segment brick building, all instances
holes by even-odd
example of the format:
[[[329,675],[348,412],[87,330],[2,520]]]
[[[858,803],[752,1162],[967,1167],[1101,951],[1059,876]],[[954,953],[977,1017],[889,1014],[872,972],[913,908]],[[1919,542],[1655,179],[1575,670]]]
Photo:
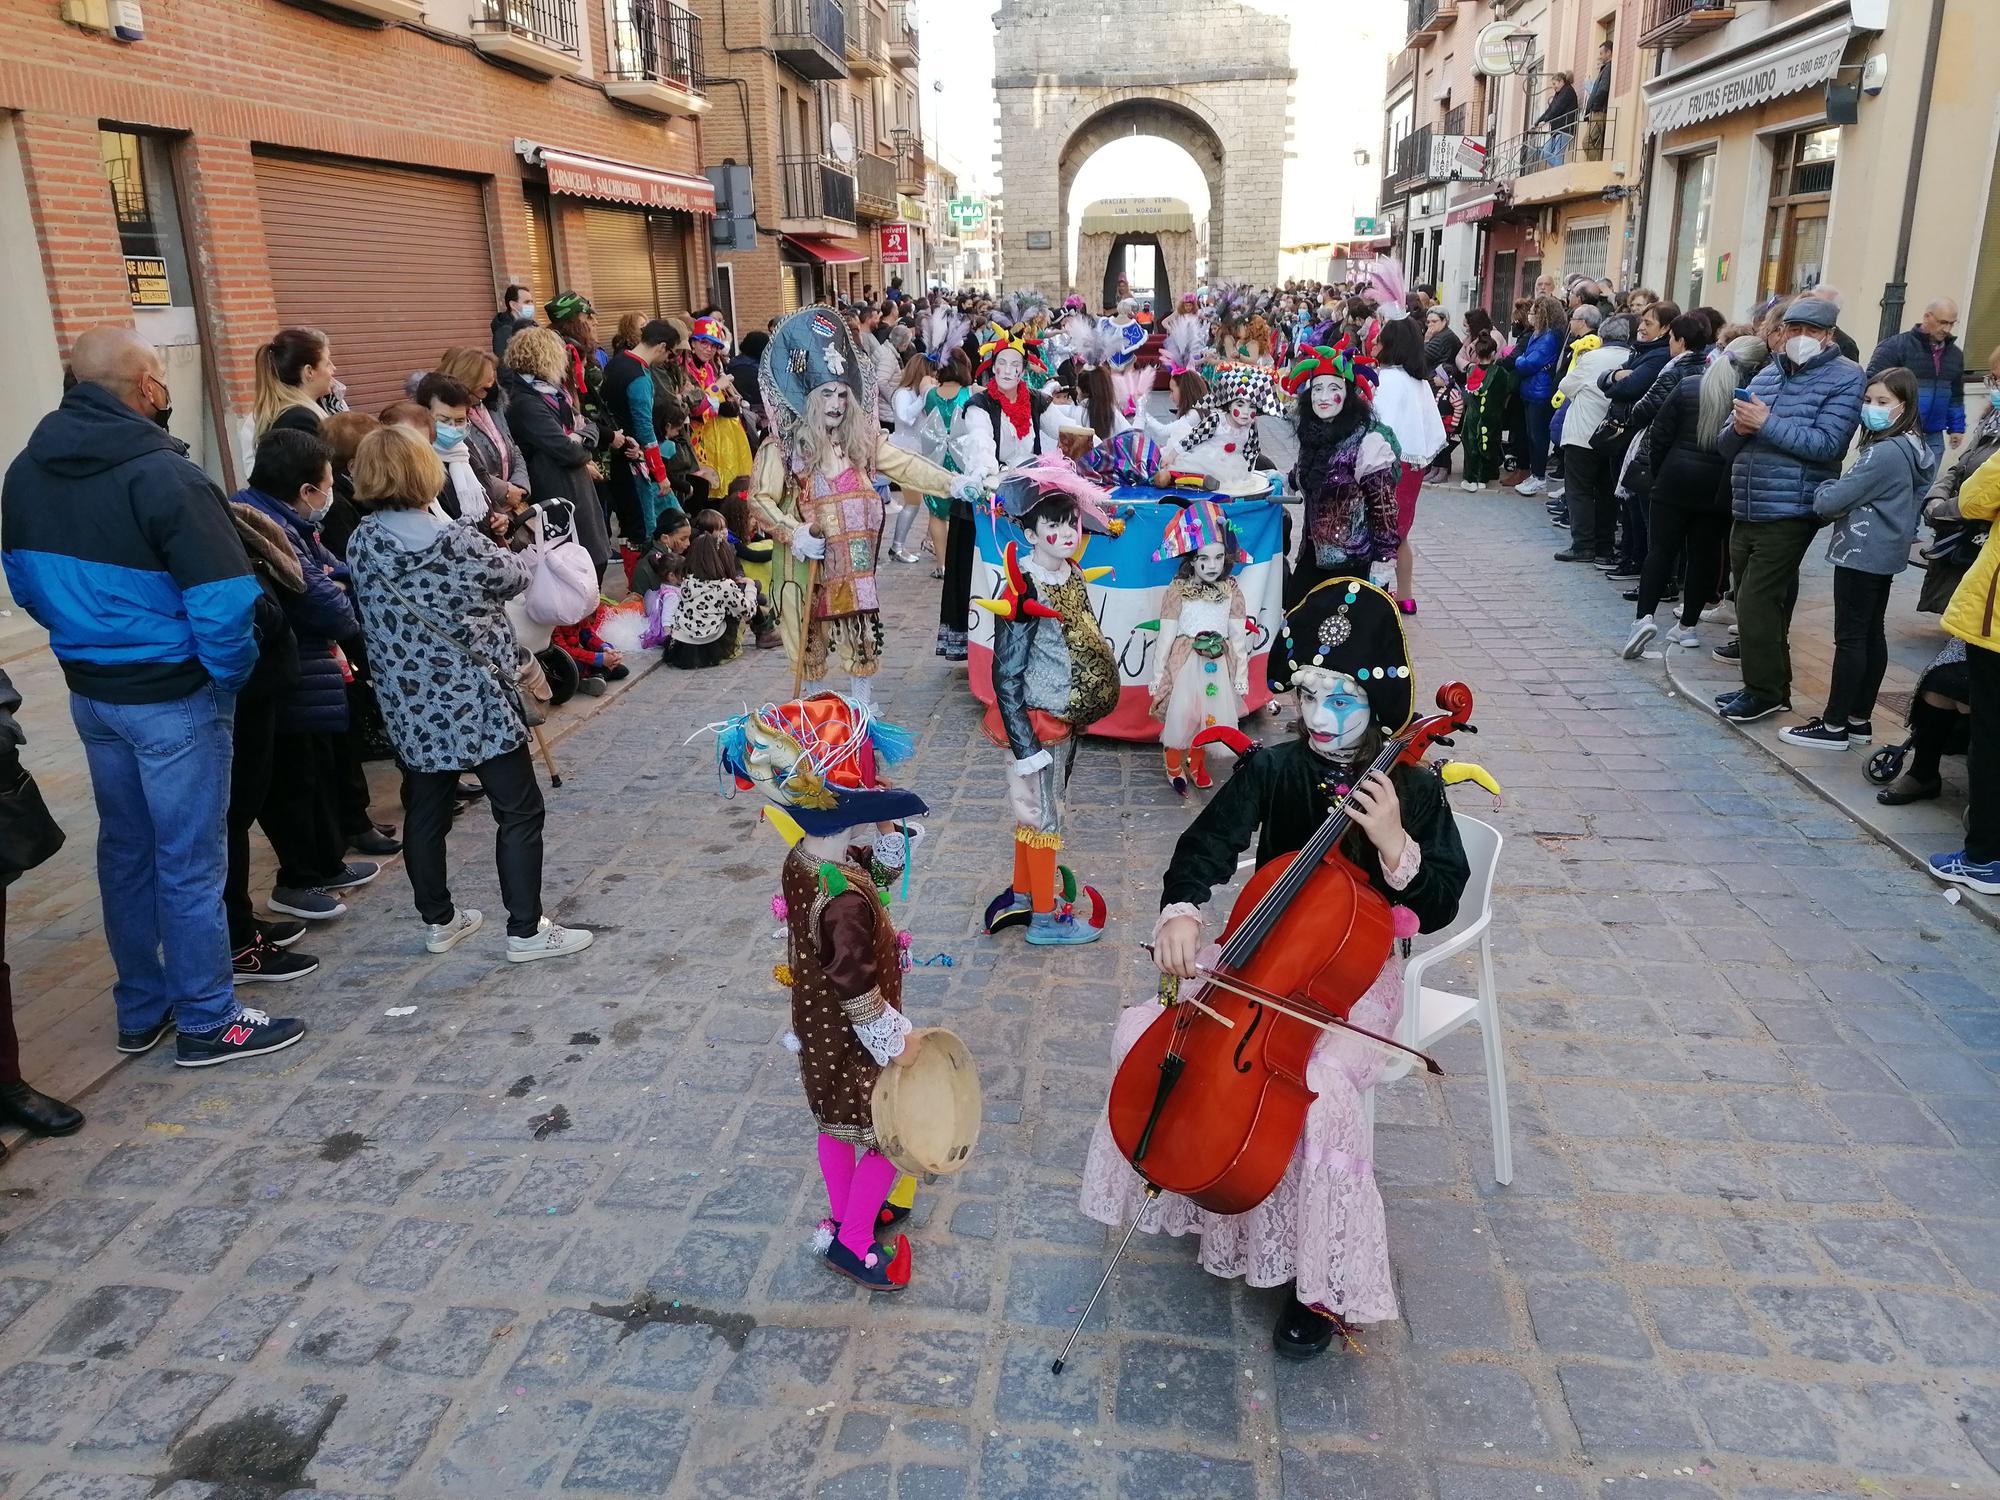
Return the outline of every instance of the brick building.
[[[719,299],[745,331],[816,299],[858,297],[865,287],[883,288],[897,275],[913,290],[925,284],[926,166],[917,77],[920,35],[913,4],[876,0],[694,0],[708,39],[712,112],[703,123],[707,163],[747,168],[755,221],[741,235],[749,247],[717,252]],[[885,226],[903,226],[908,260],[883,262]],[[743,205],[731,204],[732,217],[747,217]]]
[[[671,0],[189,0],[147,7],[143,37],[123,40],[109,26],[104,0],[13,0],[0,10],[0,316],[15,335],[0,346],[0,463],[59,394],[60,351],[89,325],[129,319],[168,352],[176,432],[225,483],[241,477],[252,399],[254,349],[280,325],[325,328],[354,406],[379,407],[450,344],[484,345],[501,289],[518,280],[543,301],[564,287],[589,294],[608,321],[625,310],[687,314],[713,284],[708,228],[716,195],[702,172],[703,30],[699,16]]]

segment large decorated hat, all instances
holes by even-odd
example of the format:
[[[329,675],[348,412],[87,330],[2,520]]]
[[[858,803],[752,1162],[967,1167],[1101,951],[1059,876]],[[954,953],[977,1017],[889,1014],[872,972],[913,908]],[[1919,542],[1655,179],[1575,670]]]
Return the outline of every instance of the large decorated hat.
[[[718,318],[707,317],[695,319],[689,337],[691,341],[706,341],[720,348],[727,348],[729,341],[729,333],[724,324]]]
[[[1046,456],[1009,470],[1000,478],[991,504],[995,512],[1021,524],[1038,506],[1053,498],[1068,498],[1076,503],[1084,531],[1105,536],[1116,530],[1103,506],[1105,492],[1066,463]]]
[[[1228,524],[1222,508],[1216,501],[1203,497],[1188,505],[1167,525],[1160,550],[1153,555],[1156,562],[1186,556],[1212,543],[1221,543],[1226,550],[1233,546],[1238,548],[1235,561],[1244,565],[1252,561],[1251,555],[1238,545],[1235,531]]]
[[[1396,734],[1408,724],[1415,704],[1413,670],[1399,612],[1390,594],[1362,579],[1334,577],[1318,585],[1288,611],[1273,665],[1274,685],[1293,686],[1323,684],[1335,673],[1354,678],[1367,697],[1375,720],[1385,733]]]
[[[1270,370],[1258,366],[1243,364],[1226,364],[1217,368],[1208,382],[1209,390],[1201,405],[1220,412],[1241,399],[1250,401],[1260,415],[1278,416],[1284,413],[1285,407],[1279,396]]]
[[[716,725],[719,767],[741,789],[755,788],[788,812],[808,836],[831,835],[856,826],[925,814],[927,806],[915,792],[883,784],[881,768],[909,758],[915,746],[907,730],[877,720],[869,708],[841,694],[829,692],[780,704],[769,704]]]
[[[999,354],[1012,350],[1022,356],[1027,377],[1037,385],[1048,378],[1049,372],[1042,353],[1042,340],[1027,334],[1019,328],[1010,328],[995,322],[989,327],[980,344],[977,377],[985,380]]]
[[[794,419],[803,416],[810,393],[824,384],[841,383],[847,385],[857,400],[866,400],[867,392],[860,362],[849,340],[843,317],[831,307],[815,304],[786,317],[766,347],[760,363],[760,383],[769,405],[774,403],[782,413]]]
[[[1357,353],[1344,337],[1336,346],[1316,345],[1303,348],[1283,379],[1283,389],[1295,396],[1306,390],[1314,378],[1332,376],[1343,380],[1359,390],[1364,397],[1372,397],[1378,376],[1375,363]]]

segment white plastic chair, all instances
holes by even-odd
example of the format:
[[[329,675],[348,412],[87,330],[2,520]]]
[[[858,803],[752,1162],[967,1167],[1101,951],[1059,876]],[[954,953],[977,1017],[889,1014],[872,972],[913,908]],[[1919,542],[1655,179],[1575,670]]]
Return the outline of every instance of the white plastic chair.
[[[1425,1052],[1470,1021],[1479,1024],[1484,1046],[1496,1182],[1504,1185],[1512,1181],[1512,1154],[1504,1055],[1491,950],[1492,888],[1503,839],[1497,828],[1462,813],[1454,814],[1471,872],[1455,920],[1404,962],[1404,1003],[1395,1038],[1405,1045]],[[1476,944],[1478,949],[1477,992],[1471,996],[1427,986],[1423,981],[1431,969]],[[1378,1080],[1378,1087],[1402,1077],[1415,1067],[1414,1061],[1398,1054]],[[1373,1129],[1373,1091],[1368,1099],[1369,1125]]]

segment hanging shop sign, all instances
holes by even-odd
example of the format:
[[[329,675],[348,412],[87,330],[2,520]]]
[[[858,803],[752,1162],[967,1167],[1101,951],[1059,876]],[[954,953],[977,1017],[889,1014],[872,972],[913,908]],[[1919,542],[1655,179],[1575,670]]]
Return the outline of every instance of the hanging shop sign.
[[[1759,106],[1771,100],[1824,85],[1835,77],[1853,27],[1845,18],[1833,26],[1815,30],[1720,67],[1704,69],[1683,81],[1665,80],[1646,86],[1649,133],[1669,132],[1697,122]]]
[[[516,150],[527,160],[546,168],[549,192],[657,209],[712,215],[716,212],[716,189],[709,179],[570,152],[528,141],[516,141]]]
[[[910,263],[910,225],[906,223],[886,223],[879,227],[879,259],[885,265],[896,264],[901,265]]]

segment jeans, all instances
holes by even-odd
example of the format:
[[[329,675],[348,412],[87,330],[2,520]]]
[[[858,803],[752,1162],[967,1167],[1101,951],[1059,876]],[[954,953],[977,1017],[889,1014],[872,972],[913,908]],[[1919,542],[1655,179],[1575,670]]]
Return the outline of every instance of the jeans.
[[[542,878],[544,802],[527,743],[470,769],[487,793],[486,801],[496,823],[495,854],[501,897],[508,913],[507,933],[513,937],[533,937],[541,919],[540,888]],[[448,886],[445,845],[451,822],[453,794],[460,773],[405,771],[402,787],[405,806],[404,861],[418,912],[425,922],[436,926],[450,921],[456,909]]]
[[[1823,720],[1835,728],[1849,722],[1869,721],[1888,662],[1884,622],[1894,576],[1835,566],[1833,584],[1835,653]]]
[[[275,734],[272,751],[274,772],[258,819],[279,859],[275,885],[285,889],[314,888],[341,875],[346,843],[340,824],[341,785],[333,735],[325,732],[297,733],[280,731]]]
[[[248,947],[256,938],[254,909],[248,891],[250,856],[249,833],[268,795],[272,776],[276,710],[275,701],[268,697],[240,697],[235,712],[229,801],[227,808],[227,871],[222,898],[232,953]]]
[[[1527,428],[1527,460],[1530,473],[1536,479],[1546,475],[1552,408],[1548,398],[1537,399],[1523,397]]]
[[[232,1022],[238,1013],[222,898],[226,867],[226,814],[231,775],[234,696],[210,685],[183,699],[147,704],[117,704],[71,695],[71,716],[85,750],[99,822],[97,861],[106,940],[118,974],[114,997],[120,1031],[149,1030],[171,1013],[182,1033],[207,1034]]]
[[[2000,858],[2000,654],[1967,642],[1971,716],[1968,761],[1969,793],[1968,828],[1964,849],[1967,860],[1986,864]]]
[[[1720,512],[1689,509],[1656,500],[1650,506],[1651,539],[1642,564],[1636,618],[1643,618],[1655,613],[1670,584],[1677,557],[1685,547],[1687,561],[1678,623],[1690,629],[1695,626],[1713,591],[1730,517]]]
[[[1934,474],[1942,473],[1946,447],[1947,436],[1944,432],[1928,433],[1924,433],[1924,440],[1935,462]]]
[[[1762,697],[1789,702],[1791,685],[1789,629],[1798,594],[1798,569],[1819,527],[1815,518],[1811,516],[1762,522],[1736,521],[1731,534],[1731,565],[1736,578],[1735,593],[1744,688]]]

